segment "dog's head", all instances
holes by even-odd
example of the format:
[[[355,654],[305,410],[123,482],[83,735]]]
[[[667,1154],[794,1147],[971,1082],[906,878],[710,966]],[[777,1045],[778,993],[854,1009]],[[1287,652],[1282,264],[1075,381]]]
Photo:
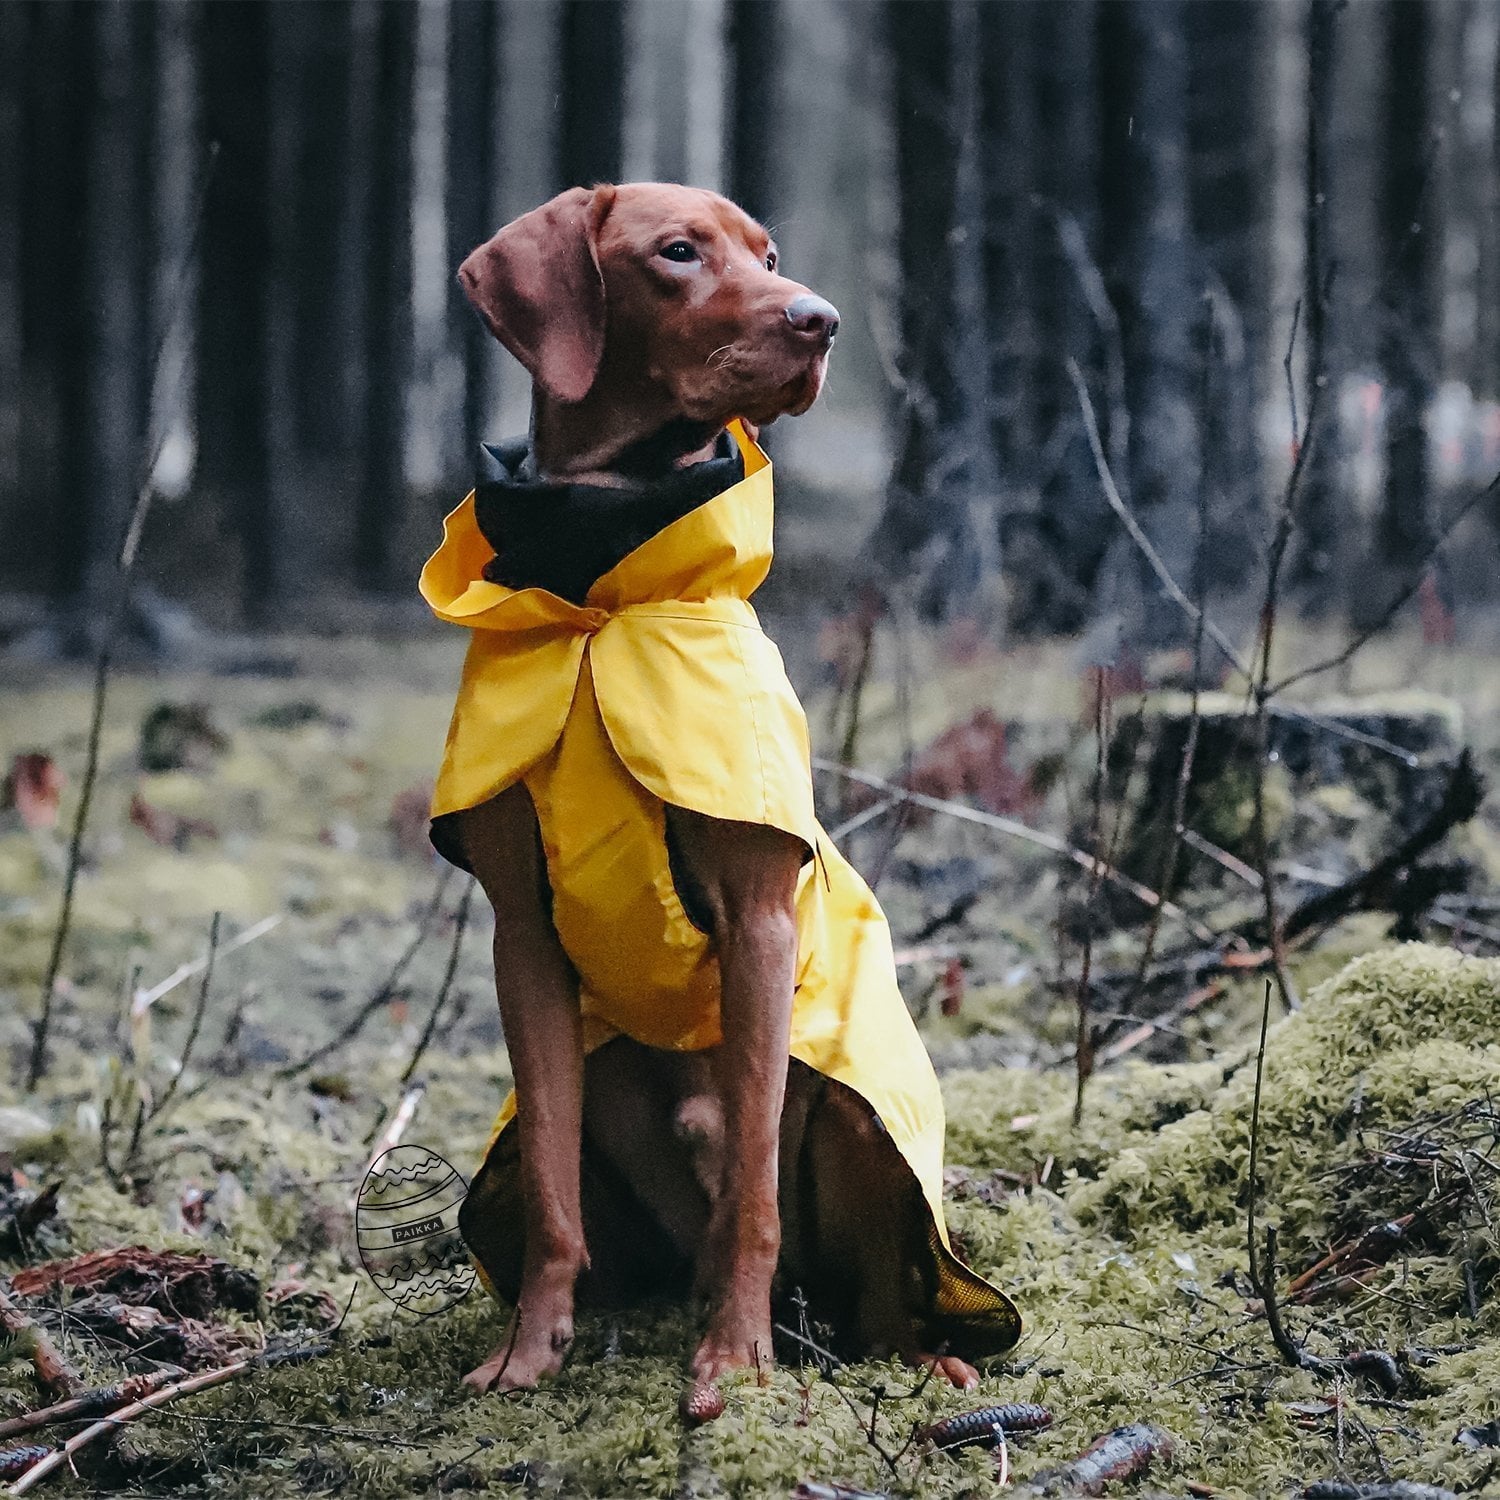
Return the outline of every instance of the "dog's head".
[[[819,394],[839,320],[836,308],[777,271],[777,250],[766,230],[733,203],[710,191],[668,184],[637,183],[570,190],[506,226],[465,260],[459,273],[465,292],[496,337],[528,370],[540,395],[554,402],[574,404],[601,397],[601,385],[650,396],[653,419],[678,417],[713,428],[739,416],[758,426],[808,409]]]

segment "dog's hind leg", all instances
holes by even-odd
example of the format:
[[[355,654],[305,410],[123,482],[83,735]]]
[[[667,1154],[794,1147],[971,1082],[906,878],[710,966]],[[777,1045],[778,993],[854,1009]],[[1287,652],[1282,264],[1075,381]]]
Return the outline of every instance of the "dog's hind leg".
[[[811,1172],[816,1208],[816,1254],[826,1277],[834,1276],[853,1292],[850,1299],[858,1348],[877,1357],[895,1354],[914,1366],[936,1365],[936,1372],[959,1389],[972,1389],[979,1381],[975,1368],[955,1355],[926,1353],[914,1305],[920,1298],[914,1279],[926,1254],[927,1213],[918,1185],[872,1109],[849,1088],[830,1082],[820,1106],[809,1119],[803,1149]]]
[[[559,1370],[572,1340],[575,1281],[587,1261],[580,1202],[580,1170],[583,1052],[577,978],[554,931],[548,910],[546,874],[537,817],[528,792],[518,783],[479,807],[461,813],[460,832],[465,853],[495,911],[495,957],[498,999],[516,1090],[521,1176],[525,1208],[525,1247],[519,1296],[510,1330],[488,1359],[464,1379],[482,1391],[527,1388]]]

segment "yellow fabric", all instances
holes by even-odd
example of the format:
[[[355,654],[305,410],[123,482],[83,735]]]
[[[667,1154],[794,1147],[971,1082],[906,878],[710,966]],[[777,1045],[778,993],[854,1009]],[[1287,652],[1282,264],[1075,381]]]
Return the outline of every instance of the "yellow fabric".
[[[936,1312],[985,1323],[1004,1345],[1019,1335],[1019,1319],[1009,1301],[949,1253],[941,1203],[943,1108],[936,1077],[897,987],[888,928],[872,893],[822,833],[814,814],[806,721],[775,646],[763,633],[747,598],[767,575],[772,551],[772,467],[738,424],[731,429],[744,460],[744,480],[667,526],[598,579],[580,607],[538,588],[514,590],[482,579],[493,552],[478,529],[472,494],[446,519],[443,544],[422,571],[421,592],[439,617],[473,631],[432,807],[434,818],[477,805],[522,780],[537,806],[560,940],[579,975],[588,1048],[621,1033],[654,1047],[694,1051],[719,1041],[717,965],[709,939],[685,916],[666,854],[663,803],[782,829],[802,839],[817,857],[803,867],[797,894],[799,950],[790,1055],[857,1091],[875,1111],[918,1180],[932,1215],[939,1287]],[[496,1138],[514,1113],[513,1097],[500,1110]]]

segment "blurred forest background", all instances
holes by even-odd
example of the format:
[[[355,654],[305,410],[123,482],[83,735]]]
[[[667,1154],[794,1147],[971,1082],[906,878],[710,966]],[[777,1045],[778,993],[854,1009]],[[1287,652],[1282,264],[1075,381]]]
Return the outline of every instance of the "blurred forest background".
[[[832,612],[872,580],[898,580],[911,607],[990,637],[1111,629],[1158,648],[1187,629],[1106,507],[1067,362],[1087,381],[1118,485],[1177,578],[1190,576],[1199,485],[1208,499],[1207,586],[1222,600],[1255,581],[1300,422],[1322,392],[1289,564],[1294,598],[1307,613],[1368,621],[1423,566],[1422,606],[1439,619],[1496,595],[1500,503],[1475,508],[1456,546],[1425,560],[1449,505],[1500,467],[1500,141],[1496,128],[1500,11],[1494,0],[291,0],[4,0],[0,23],[0,635],[45,654],[85,641],[146,461],[157,497],[141,568],[156,590],[213,625],[408,627],[419,618],[413,579],[467,477],[475,444],[525,426],[526,382],[461,301],[452,268],[497,226],[569,184],[640,177],[720,187],[775,228],[789,272],[837,302],[845,317],[830,390],[812,416],[777,430],[783,555],[814,563]]]

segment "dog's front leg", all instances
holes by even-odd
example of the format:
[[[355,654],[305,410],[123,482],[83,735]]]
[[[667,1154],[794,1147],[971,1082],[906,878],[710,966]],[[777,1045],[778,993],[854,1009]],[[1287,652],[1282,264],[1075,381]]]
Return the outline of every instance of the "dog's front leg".
[[[516,1091],[521,1173],[525,1205],[525,1251],[518,1303],[509,1330],[494,1352],[464,1380],[481,1391],[532,1388],[541,1378],[558,1372],[573,1338],[574,1282],[587,1261],[580,1202],[580,1174],[583,1050],[577,979],[552,926],[545,899],[546,878],[535,811],[525,788],[517,784],[482,806],[462,814],[461,833],[466,854],[495,911],[495,959],[498,996]]]
[[[795,891],[804,848],[796,838],[770,827],[717,820],[671,808],[672,834],[695,893],[711,916],[720,969],[722,1044],[715,1063],[724,1109],[725,1145],[723,1186],[713,1210],[704,1254],[710,1322],[693,1362],[694,1379],[711,1380],[732,1369],[771,1363],[770,1292],[780,1246],[777,1171],[780,1124],[785,1093],[797,943]]]

